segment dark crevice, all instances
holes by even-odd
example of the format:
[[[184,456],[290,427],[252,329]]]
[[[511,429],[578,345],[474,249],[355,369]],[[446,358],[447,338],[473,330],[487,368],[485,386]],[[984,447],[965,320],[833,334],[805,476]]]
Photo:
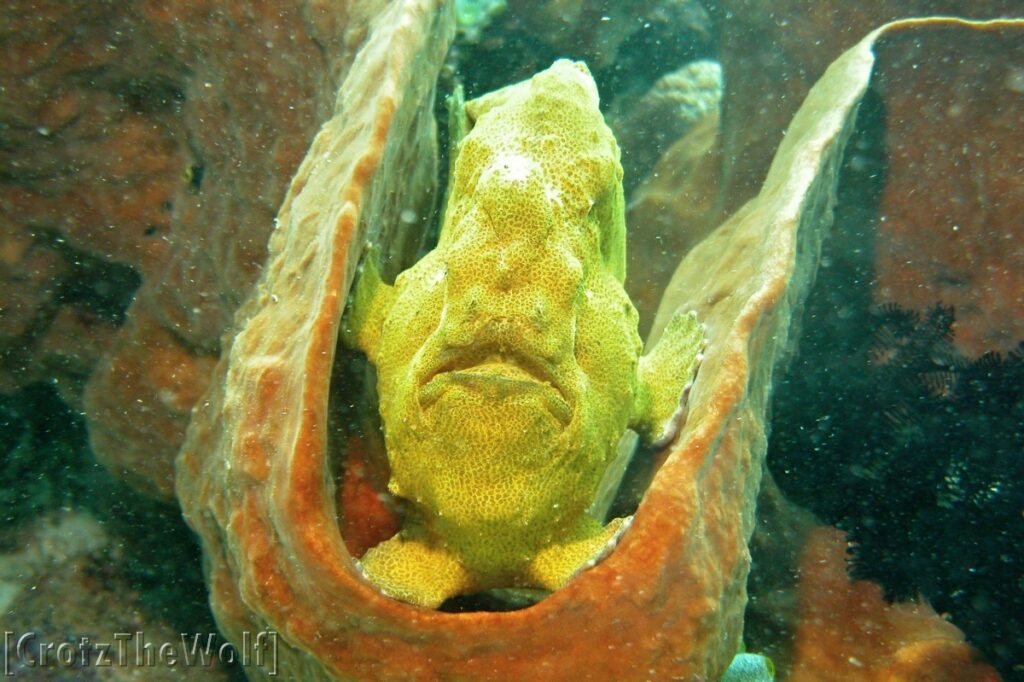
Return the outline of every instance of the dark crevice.
[[[1014,662],[1024,659],[1024,631],[1017,616],[1024,611],[1024,561],[1006,549],[1024,543],[1020,511],[1024,503],[1024,346],[1005,356],[990,354],[973,361],[958,354],[952,342],[955,310],[938,304],[923,312],[872,304],[878,197],[885,181],[884,112],[871,90],[862,105],[840,179],[835,228],[824,245],[819,272],[805,310],[799,352],[775,390],[768,464],[786,497],[810,510],[823,521],[846,530],[853,544],[853,575],[881,583],[889,599],[909,599],[921,594],[939,613],[945,613],[1011,679]]]

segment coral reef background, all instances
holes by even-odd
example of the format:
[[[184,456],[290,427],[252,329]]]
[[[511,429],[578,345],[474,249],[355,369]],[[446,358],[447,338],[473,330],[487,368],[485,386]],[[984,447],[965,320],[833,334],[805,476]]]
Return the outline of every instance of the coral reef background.
[[[275,3],[193,3],[165,11],[153,3],[21,2],[5,7],[0,72],[5,94],[0,106],[0,464],[4,562],[29,577],[3,581],[9,601],[4,622],[29,627],[46,619],[62,635],[97,626],[83,618],[100,612],[95,602],[68,602],[65,621],[53,621],[52,602],[82,589],[82,575],[107,596],[102,619],[149,623],[175,631],[213,629],[195,543],[176,509],[125,489],[109,472],[167,500],[170,493],[170,463],[220,348],[220,336],[260,266],[277,204],[334,91],[328,87],[345,62],[323,62],[320,48],[341,34],[311,4],[282,15]],[[879,286],[878,257],[888,258],[878,209],[884,193],[886,132],[878,92],[866,101],[847,162],[835,227],[804,317],[804,339],[776,393],[768,463],[785,494],[851,534],[857,574],[882,582],[891,597],[922,595],[960,626],[1009,679],[1024,679],[1024,562],[1019,551],[1024,533],[1024,409],[1019,300],[1013,300],[1015,249],[981,249],[955,283],[932,277],[939,293],[888,267],[888,289]],[[726,70],[722,131],[740,161],[720,178],[724,195],[702,207],[717,217],[753,192],[801,95],[840,50],[892,15],[965,9],[958,2],[862,3],[854,11],[832,2],[806,14],[797,3],[773,4],[770,16],[750,2],[642,1],[636,22],[611,2],[510,3],[490,14],[485,31],[464,34],[451,52],[442,92],[460,76],[470,97],[524,77],[563,55],[590,61],[613,119],[655,82],[698,60],[718,60]],[[96,539],[74,555],[53,554],[27,563],[23,550],[56,526]],[[1020,189],[1008,181],[987,197],[990,205],[1013,206]],[[340,55],[358,42],[368,19],[354,13]],[[678,261],[677,245],[660,243],[632,266],[642,272],[662,250]],[[42,582],[45,598],[28,599],[21,587],[42,574],[61,577]],[[89,412],[93,442],[110,469],[99,466],[89,446],[82,410]],[[1009,11],[1011,2],[967,8],[990,16]],[[649,170],[651,151],[637,147],[635,173]],[[904,308],[878,305],[882,289]],[[1005,81],[1019,89],[1020,63]],[[64,527],[67,509],[83,515]]]
[[[768,457],[774,477],[787,498],[849,533],[855,575],[881,583],[890,599],[926,598],[938,612],[947,614],[1000,669],[1007,680],[1024,677],[1024,565],[1015,549],[1024,543],[1024,344],[1013,350],[966,358],[953,343],[954,309],[939,302],[923,311],[873,303],[872,286],[877,277],[873,248],[878,226],[877,202],[886,171],[881,164],[883,137],[877,98],[865,103],[843,172],[835,226],[824,247],[821,268],[807,304],[798,352],[776,390]]]
[[[206,602],[199,547],[175,507],[155,501],[127,488],[97,462],[89,449],[83,417],[68,407],[52,385],[32,385],[14,395],[0,398],[0,476],[4,482],[0,495],[0,620],[8,631],[36,633],[38,641],[64,642],[86,637],[95,642],[109,642],[113,632],[145,632],[150,641],[175,641],[179,633],[211,633],[217,631]],[[240,669],[214,662],[211,667],[174,670],[144,669],[132,665],[107,669],[110,680],[135,679],[144,672],[147,679],[244,679]],[[91,665],[49,670],[47,679],[83,679],[97,670]],[[38,675],[39,669],[23,669],[12,651],[4,651],[15,674]]]

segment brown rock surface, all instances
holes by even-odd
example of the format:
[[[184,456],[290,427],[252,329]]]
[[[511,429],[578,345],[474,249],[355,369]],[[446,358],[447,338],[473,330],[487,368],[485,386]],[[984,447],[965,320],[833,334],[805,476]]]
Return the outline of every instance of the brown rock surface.
[[[112,4],[15,2],[6,7],[0,38],[3,58],[0,64],[2,147],[0,154],[0,219],[4,249],[0,273],[6,294],[0,313],[0,348],[7,350],[0,365],[4,390],[53,377],[47,339],[56,340],[72,318],[83,324],[89,316],[87,306],[70,298],[65,290],[84,274],[77,266],[82,258],[128,265],[142,272],[156,268],[166,253],[167,206],[181,170],[172,122],[178,101],[175,80],[182,66],[152,45],[149,34],[130,13]],[[84,350],[74,373],[80,384],[95,363],[95,354]],[[102,339],[119,319],[95,319],[91,329]],[[99,269],[99,276],[117,271]]]
[[[909,682],[923,680],[938,682],[996,682],[1001,679],[993,668],[979,659],[977,652],[964,641],[963,634],[952,624],[942,619],[925,602],[888,603],[876,583],[850,580],[847,573],[845,533],[832,528],[820,527],[811,531],[801,558],[801,581],[799,589],[799,623],[796,634],[792,667],[786,679],[792,682],[814,682],[825,679],[839,679],[851,682]]]
[[[887,178],[879,206],[880,220],[876,244],[876,300],[922,310],[940,302],[955,307],[955,344],[966,354],[976,356],[990,350],[1009,351],[1024,339],[1024,180],[1024,42],[1016,30],[966,36],[952,30],[934,30],[910,39],[885,40],[879,47],[881,67],[873,83],[882,100],[886,118]]]
[[[7,7],[1,36],[3,97],[0,108],[4,144],[0,153],[0,278],[9,295],[0,305],[0,389],[7,391],[54,375],[53,364],[63,364],[78,386],[67,395],[77,403],[83,379],[96,369],[85,392],[85,407],[97,456],[147,491],[169,497],[172,466],[193,401],[204,390],[209,370],[219,353],[220,337],[262,266],[277,207],[317,125],[329,111],[339,83],[377,5],[309,2],[286,7],[270,2],[21,2]],[[80,301],[69,301],[65,289],[83,273],[69,265],[81,257],[131,267],[142,280],[122,328],[120,316],[90,316]],[[87,324],[90,337],[67,364],[72,338],[58,338]],[[124,285],[107,270],[94,268],[93,279]],[[103,359],[96,368],[94,341],[102,341]],[[161,369],[149,367],[153,352]],[[116,292],[123,301],[131,291]]]
[[[809,4],[800,0],[784,0],[767,4],[752,0],[724,0],[711,4],[712,12],[719,23],[720,39],[720,56],[726,76],[723,110],[723,147],[728,153],[723,172],[723,210],[732,211],[757,192],[787,125],[810,88],[838,55],[880,24],[900,18],[935,15],[949,15],[978,19],[1012,16],[1020,5],[1013,0],[990,0],[983,2],[966,2],[962,0],[872,0],[854,3],[827,2]]]
[[[843,531],[819,523],[808,512],[786,501],[767,474],[758,505],[758,527],[751,544],[756,566],[751,576],[751,601],[747,611],[744,635],[748,648],[771,657],[779,680],[813,682],[820,680],[849,680],[853,682],[890,682],[918,680],[994,682],[1001,679],[993,667],[984,662],[956,626],[937,614],[925,601],[893,602],[886,599],[879,584],[850,577],[851,547]]]
[[[903,44],[903,57],[888,53],[877,85],[891,107],[887,120],[891,169],[883,213],[887,220],[879,225],[877,300],[922,308],[940,301],[958,307],[957,344],[965,353],[976,354],[988,350],[1008,350],[1024,337],[1020,273],[1024,271],[1024,253],[1006,242],[1021,242],[1019,215],[1024,209],[1019,114],[1021,47],[994,38],[970,39],[938,60],[926,55],[943,46],[938,36],[916,51]],[[793,112],[832,59],[879,23],[903,17],[947,14],[977,19],[1019,15],[1022,7],[1014,0],[985,1],[934,0],[807,3],[794,0],[766,4],[755,0],[725,0],[711,4],[720,28],[720,57],[726,75],[721,138],[722,170],[718,210],[722,216],[732,212],[756,192]],[[950,235],[955,224],[960,235],[939,239],[935,235]],[[931,199],[918,203],[920,194],[928,194]]]

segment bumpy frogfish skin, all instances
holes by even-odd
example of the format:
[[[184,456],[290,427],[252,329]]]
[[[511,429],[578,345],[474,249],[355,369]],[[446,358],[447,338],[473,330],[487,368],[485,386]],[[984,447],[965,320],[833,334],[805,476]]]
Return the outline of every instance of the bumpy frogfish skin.
[[[381,414],[391,475],[389,490],[409,503],[399,534],[366,552],[361,565],[368,577],[387,595],[421,606],[436,607],[448,597],[502,587],[560,588],[609,544],[623,526],[624,518],[605,524],[586,514],[623,432],[631,426],[650,442],[667,442],[679,427],[682,395],[699,362],[704,332],[693,314],[677,313],[652,351],[642,356],[635,309],[624,290],[626,232],[619,147],[599,111],[597,88],[585,64],[561,60],[534,77],[468,102],[458,116],[467,132],[452,150],[456,156],[439,245],[389,286],[382,282],[371,257],[358,281],[343,332],[345,342],[364,351],[377,370]]]

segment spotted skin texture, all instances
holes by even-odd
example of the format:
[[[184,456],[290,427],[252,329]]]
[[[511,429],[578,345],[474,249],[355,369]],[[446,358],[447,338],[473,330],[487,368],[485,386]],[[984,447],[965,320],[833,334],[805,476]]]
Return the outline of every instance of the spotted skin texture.
[[[678,314],[654,350],[642,358],[636,311],[622,287],[625,271],[625,232],[622,178],[618,147],[599,110],[596,87],[585,65],[562,60],[532,78],[466,103],[462,121],[468,133],[458,142],[444,221],[437,247],[390,285],[382,283],[371,256],[360,277],[343,331],[345,342],[364,351],[376,367],[392,492],[409,503],[400,533],[365,554],[362,569],[387,595],[432,608],[451,596],[501,587],[559,588],[612,543],[624,520],[603,524],[586,514],[620,438],[630,425],[650,440],[669,439],[680,421],[680,397],[696,369],[704,333],[692,314]]]

